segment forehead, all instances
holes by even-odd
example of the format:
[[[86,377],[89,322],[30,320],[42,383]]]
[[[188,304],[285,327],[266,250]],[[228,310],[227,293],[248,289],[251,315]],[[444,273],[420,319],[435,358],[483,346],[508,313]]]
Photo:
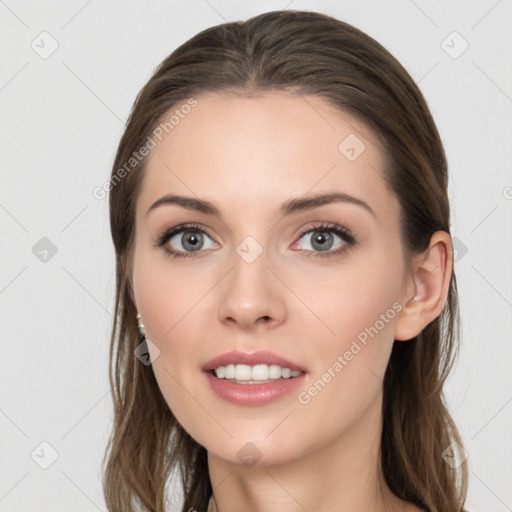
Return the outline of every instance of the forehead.
[[[368,128],[354,117],[334,107],[324,99],[314,96],[292,95],[286,92],[272,92],[249,97],[215,93],[207,93],[197,97],[197,105],[175,121],[150,153],[138,201],[140,209],[147,210],[154,201],[169,192],[195,196],[220,203],[221,208],[236,207],[248,212],[260,213],[265,209],[280,205],[289,198],[328,191],[347,193],[368,202],[375,211],[391,213],[396,209],[396,201],[384,182],[384,158],[375,136]]]

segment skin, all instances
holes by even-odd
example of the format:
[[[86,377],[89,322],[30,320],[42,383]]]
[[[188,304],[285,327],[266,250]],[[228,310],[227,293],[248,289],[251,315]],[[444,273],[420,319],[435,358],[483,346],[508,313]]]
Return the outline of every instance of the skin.
[[[212,93],[201,95],[195,108],[152,150],[136,206],[136,232],[132,272],[133,297],[149,338],[161,353],[152,350],[153,370],[167,404],[186,431],[208,451],[209,471],[218,512],[245,511],[416,511],[420,509],[395,497],[384,482],[379,462],[383,378],[394,340],[409,340],[440,314],[446,299],[451,271],[451,241],[447,232],[434,233],[428,250],[414,259],[412,272],[408,272],[399,234],[399,201],[383,182],[383,156],[372,134],[352,117],[336,109],[321,98],[293,96],[283,91],[244,97]],[[234,350],[246,351],[267,350],[276,352],[308,369],[303,387],[265,406],[237,406],[221,399],[208,386],[200,367],[213,356]],[[401,309],[308,404],[299,403],[297,393],[312,386],[351,345],[364,328],[372,325],[396,303]],[[204,247],[189,258],[173,258],[154,245],[164,230],[190,221],[204,228]],[[311,230],[320,221],[348,228],[357,237],[357,244],[332,257],[322,257],[312,244]],[[282,217],[278,208],[288,199],[334,191],[343,192],[366,202],[376,215],[356,204],[337,202]],[[218,207],[221,216],[209,215],[168,203],[147,213],[153,202],[170,193],[208,200]],[[264,252],[250,265],[235,250],[248,235],[255,239]],[[337,147],[351,133],[365,143],[365,150],[352,162]],[[262,456],[254,466],[244,465],[237,454],[250,441]],[[183,233],[173,236],[172,247],[185,253]],[[332,252],[347,242],[334,233]]]

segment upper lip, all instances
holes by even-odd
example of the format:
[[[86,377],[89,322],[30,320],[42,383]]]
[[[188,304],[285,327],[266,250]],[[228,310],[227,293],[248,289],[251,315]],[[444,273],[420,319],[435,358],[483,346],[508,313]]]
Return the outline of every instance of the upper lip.
[[[306,371],[302,366],[290,361],[279,355],[268,351],[258,351],[250,353],[237,351],[233,351],[222,354],[215,357],[206,362],[202,367],[202,371],[211,371],[221,366],[225,366],[229,364],[244,364],[252,366],[257,364],[278,365],[284,368],[288,368],[293,371],[296,370]]]

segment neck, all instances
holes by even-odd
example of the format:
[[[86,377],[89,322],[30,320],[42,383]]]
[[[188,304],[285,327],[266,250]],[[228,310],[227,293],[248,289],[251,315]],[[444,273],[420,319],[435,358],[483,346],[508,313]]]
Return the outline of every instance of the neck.
[[[258,512],[277,510],[284,512],[302,512],[306,510],[325,512],[336,510],[358,510],[367,512],[402,511],[406,504],[392,493],[384,481],[380,461],[381,425],[381,398],[371,405],[364,418],[330,443],[314,449],[298,457],[279,464],[258,464],[249,467],[227,461],[208,451],[208,464],[214,499],[213,512],[232,512],[243,510]]]

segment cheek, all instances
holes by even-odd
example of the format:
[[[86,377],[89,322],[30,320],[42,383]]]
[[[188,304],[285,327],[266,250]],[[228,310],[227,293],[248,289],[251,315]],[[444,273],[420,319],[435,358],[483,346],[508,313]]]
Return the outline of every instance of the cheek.
[[[381,398],[382,386],[394,339],[394,323],[401,305],[392,300],[398,296],[390,293],[393,283],[383,279],[378,287],[371,288],[361,281],[350,288],[352,293],[348,295],[334,307],[329,323],[336,333],[336,337],[327,335],[322,337],[312,353],[312,373],[297,399],[300,404],[300,415],[304,434],[310,433],[310,437],[302,442],[314,446],[336,438],[343,432],[351,432],[356,424],[361,426],[374,424],[379,418],[375,416],[367,421],[361,420],[369,415],[378,415],[381,406],[378,402]],[[317,432],[322,432],[322,436],[318,436]]]
[[[208,283],[203,279],[198,279],[194,273],[191,266],[174,262],[170,256],[161,255],[152,250],[141,250],[135,253],[133,273],[134,294],[138,310],[144,320],[147,336],[159,344],[160,350],[166,350],[167,340],[171,341],[175,338],[175,334],[181,323],[187,323],[195,308],[208,291]]]
[[[309,318],[316,324],[318,335],[315,339],[322,340],[320,344],[315,343],[314,351],[318,353],[329,353],[347,349],[350,342],[359,336],[364,340],[366,329],[376,325],[380,338],[393,338],[393,327],[397,313],[397,301],[400,300],[403,283],[403,264],[399,245],[379,245],[375,243],[371,249],[362,249],[353,253],[338,265],[320,266],[312,273],[301,269],[294,283],[294,273],[290,273],[287,278],[293,285],[293,290],[308,307],[310,311],[306,311],[301,306],[294,321],[299,322],[305,318]]]
[[[330,413],[334,425],[352,420],[364,411],[379,392],[394,341],[394,326],[402,306],[399,302],[401,296],[403,269],[399,251],[391,259],[388,251],[382,250],[360,255],[346,271],[331,272],[330,278],[317,279],[315,283],[322,283],[321,292],[310,293],[306,301],[325,324],[323,335],[314,337],[318,341],[306,348],[312,361],[313,371],[301,403],[312,411],[318,408],[319,412],[336,404],[336,410]],[[320,416],[312,413],[311,422]],[[306,294],[305,288],[300,293]]]
[[[208,294],[216,282],[215,278],[203,275],[199,278],[192,265],[176,263],[170,258],[141,250],[134,258],[133,280],[134,294],[138,310],[143,319],[147,338],[157,346],[160,352],[157,358],[153,360],[152,367],[159,387],[170,409],[185,429],[194,437],[197,426],[193,419],[196,414],[201,414],[200,410],[196,411],[197,403],[193,398],[196,394],[194,388],[198,386],[198,378],[201,374],[200,366],[209,331],[207,326],[212,324],[212,311],[208,301]]]

